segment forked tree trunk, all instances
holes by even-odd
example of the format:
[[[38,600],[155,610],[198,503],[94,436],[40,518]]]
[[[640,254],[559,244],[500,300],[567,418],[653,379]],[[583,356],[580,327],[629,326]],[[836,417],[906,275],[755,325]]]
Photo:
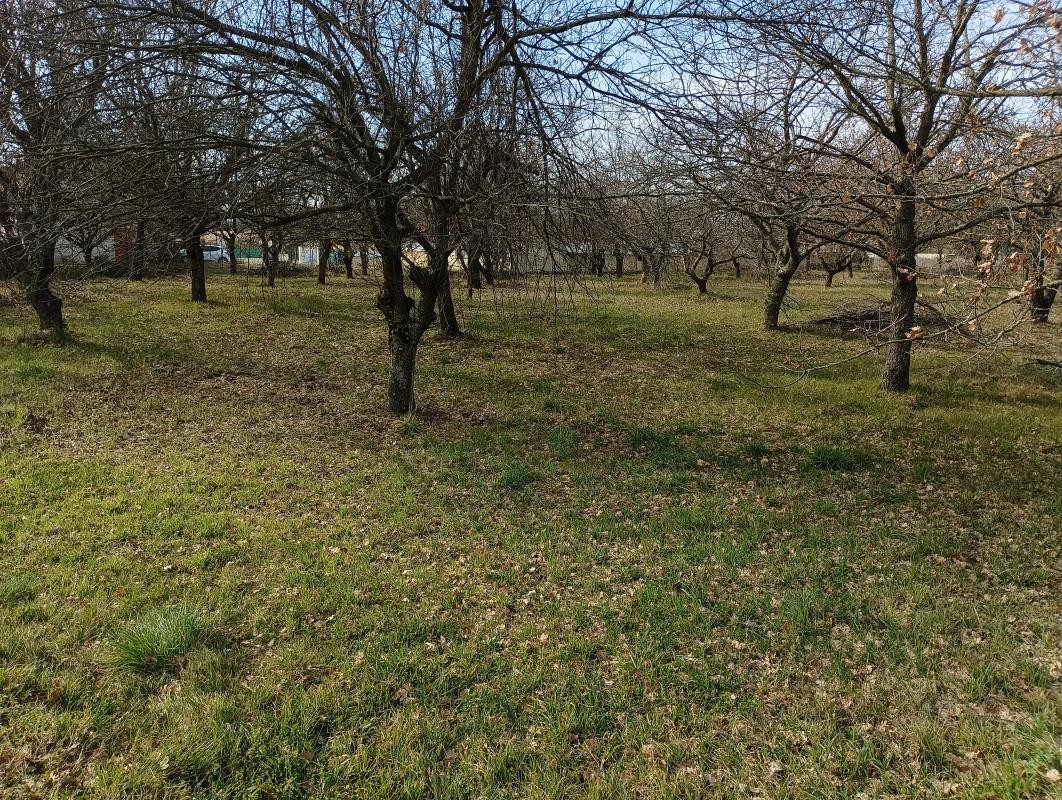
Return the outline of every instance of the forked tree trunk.
[[[403,415],[411,413],[415,410],[414,368],[420,338],[434,320],[437,288],[434,281],[426,280],[420,286],[420,299],[416,304],[404,291],[403,265],[397,217],[397,204],[392,201],[383,211],[394,210],[391,214],[380,213],[381,228],[390,220],[384,235],[377,242],[377,250],[380,254],[382,274],[382,286],[376,303],[387,322],[389,347],[392,360],[388,385],[388,408],[393,413]]]
[[[332,251],[332,241],[329,237],[320,241],[318,257],[318,270],[317,283],[321,285],[326,284],[326,280],[327,270]]]
[[[206,281],[206,273],[202,246],[199,233],[196,233],[187,239],[186,252],[191,279],[191,298],[193,302],[207,302]]]
[[[899,204],[893,232],[893,246],[894,260],[892,264],[893,287],[890,312],[889,341],[886,352],[886,358],[881,380],[881,386],[885,391],[902,392],[910,389],[910,366],[913,341],[910,334],[915,322],[915,309],[918,296],[916,251],[917,247],[915,225],[916,210],[913,187],[907,187]]]

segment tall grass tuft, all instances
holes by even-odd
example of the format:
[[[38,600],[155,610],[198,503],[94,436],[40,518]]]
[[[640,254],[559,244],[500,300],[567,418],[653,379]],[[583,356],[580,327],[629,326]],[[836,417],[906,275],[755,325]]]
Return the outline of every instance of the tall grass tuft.
[[[205,613],[197,607],[186,603],[176,605],[151,612],[129,623],[114,636],[107,661],[110,668],[141,674],[150,674],[169,671],[180,665],[186,654],[207,638],[209,631],[208,619]]]

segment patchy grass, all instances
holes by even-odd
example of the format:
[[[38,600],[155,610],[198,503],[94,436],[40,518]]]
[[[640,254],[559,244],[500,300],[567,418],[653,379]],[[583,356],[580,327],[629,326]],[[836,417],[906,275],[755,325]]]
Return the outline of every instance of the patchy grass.
[[[857,353],[863,341],[795,328],[768,335],[756,327],[762,287],[720,278],[705,299],[688,290],[649,291],[635,282],[606,283],[545,319],[533,304],[504,295],[463,305],[468,336],[455,342],[428,336],[418,368],[420,416],[398,421],[382,413],[387,341],[367,282],[291,280],[273,294],[247,279],[212,274],[209,306],[187,303],[184,281],[85,285],[67,302],[73,339],[66,347],[15,345],[31,321],[11,305],[0,313],[0,547],[0,796],[105,798],[694,797],[1040,798],[1058,796],[1062,726],[1062,612],[1060,560],[1062,407],[1058,377],[1004,353],[985,358],[951,345],[917,348],[914,393],[898,398],[877,392],[877,359],[851,361],[787,387],[795,371]],[[798,283],[792,315],[796,322],[884,289],[864,278],[830,290]],[[1058,359],[1058,324],[1027,334]]]

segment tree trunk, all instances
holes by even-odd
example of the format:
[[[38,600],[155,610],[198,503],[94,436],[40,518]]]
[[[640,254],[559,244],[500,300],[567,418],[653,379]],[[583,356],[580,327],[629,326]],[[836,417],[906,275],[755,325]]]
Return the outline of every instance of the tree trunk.
[[[350,280],[354,279],[353,264],[353,259],[354,255],[351,245],[351,241],[345,238],[342,242],[342,253],[346,276]]]
[[[467,295],[471,300],[474,290],[482,290],[481,256],[480,252],[477,250],[470,255],[467,266],[468,272],[468,278]]]
[[[388,388],[388,408],[391,413],[405,415],[414,412],[416,407],[414,383],[417,342],[408,340],[405,336],[399,335],[392,331],[388,341],[392,360]]]
[[[206,273],[203,255],[203,249],[199,233],[196,233],[187,239],[186,252],[191,278],[191,298],[193,302],[207,302],[206,283]]]
[[[827,268],[824,286],[828,288],[832,286],[834,277],[837,273],[828,269]]]
[[[779,328],[780,313],[786,297],[790,283],[800,266],[802,257],[799,241],[799,229],[790,224],[786,231],[786,243],[782,258],[771,279],[765,304],[764,328],[768,330],[775,330]]]
[[[359,246],[359,256],[362,275],[366,277],[369,273],[369,260],[367,251],[364,246]]]
[[[433,271],[436,276],[437,297],[440,326],[444,336],[453,337],[460,336],[461,332],[453,300],[448,265],[436,267]]]
[[[892,264],[893,288],[891,303],[890,325],[888,331],[890,339],[886,352],[886,358],[881,380],[881,386],[885,391],[902,392],[910,389],[910,365],[913,340],[909,334],[915,322],[915,310],[918,292],[917,281],[916,242],[915,220],[916,212],[913,186],[902,192],[893,232],[893,246],[894,260]]]
[[[696,283],[699,294],[707,294],[708,276],[702,277],[695,275],[690,275],[691,279]]]
[[[615,275],[616,278],[622,278],[624,274],[624,254],[619,252],[614,253]]]
[[[138,281],[144,279],[146,275],[146,222],[142,220],[137,222],[133,258],[130,267],[130,280]]]
[[[329,262],[332,250],[332,241],[329,237],[321,240],[319,247],[318,270],[317,283],[323,286],[326,282],[326,276]]]
[[[229,273],[235,276],[238,272],[236,250],[236,232],[230,234],[223,237],[226,245],[229,264]]]
[[[1031,309],[1031,318],[1034,323],[1042,324],[1048,322],[1051,309],[1056,299],[1062,279],[1062,259],[1060,259],[1052,280],[1045,283],[1042,272],[1030,299]]]
[[[734,266],[734,278],[740,280],[742,277],[742,270],[740,261],[738,258],[734,258],[733,262]]]
[[[262,257],[262,264],[266,285],[271,288],[275,287],[276,268],[267,233],[261,233],[260,238]]]
[[[95,248],[94,244],[89,243],[82,246],[82,252],[84,263],[85,272],[88,276],[92,274],[94,267],[94,260],[93,255]]]
[[[434,320],[437,288],[434,280],[424,278],[428,271],[422,271],[419,302],[415,303],[404,291],[404,272],[397,214],[397,203],[392,200],[380,209],[378,223],[385,230],[375,245],[381,259],[382,285],[376,304],[387,321],[389,347],[392,360],[388,388],[388,408],[392,413],[405,415],[415,411],[414,372],[417,350],[421,336]]]
[[[62,311],[62,299],[52,290],[51,283],[55,273],[55,241],[44,243],[38,256],[30,256],[39,262],[31,269],[26,286],[27,298],[31,306],[37,315],[40,330],[49,334],[57,340],[61,340],[65,333],[65,322]]]

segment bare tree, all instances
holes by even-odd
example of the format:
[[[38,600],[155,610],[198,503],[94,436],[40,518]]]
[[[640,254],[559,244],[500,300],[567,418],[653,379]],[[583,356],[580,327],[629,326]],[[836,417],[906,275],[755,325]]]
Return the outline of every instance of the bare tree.
[[[78,191],[78,164],[87,158],[82,125],[94,117],[106,74],[106,45],[91,11],[79,6],[66,6],[58,0],[0,0],[0,275],[14,280],[21,288],[37,316],[41,330],[61,339],[66,329],[62,301],[54,288],[57,243],[64,231],[72,227],[69,198]],[[79,228],[86,231],[97,224],[100,213],[79,214]]]

